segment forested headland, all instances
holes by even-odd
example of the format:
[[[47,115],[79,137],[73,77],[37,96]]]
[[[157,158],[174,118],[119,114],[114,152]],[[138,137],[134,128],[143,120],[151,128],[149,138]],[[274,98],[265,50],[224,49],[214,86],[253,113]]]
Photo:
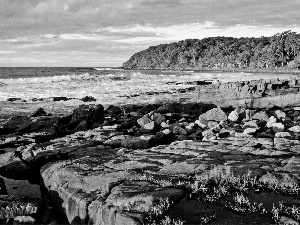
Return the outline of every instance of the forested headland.
[[[246,37],[241,38],[225,37],[212,37],[201,39],[189,39],[173,43],[152,46],[147,49],[134,54],[128,61],[123,64],[124,69],[210,69],[227,68],[232,69],[236,68],[243,69],[289,69],[296,70],[300,69],[300,34],[290,31],[286,31],[269,37],[251,38]]]

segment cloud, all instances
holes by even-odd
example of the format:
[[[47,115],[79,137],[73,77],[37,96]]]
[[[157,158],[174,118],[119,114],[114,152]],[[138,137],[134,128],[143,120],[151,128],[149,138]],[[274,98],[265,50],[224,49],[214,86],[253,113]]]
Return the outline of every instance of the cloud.
[[[269,36],[285,30],[300,32],[300,15],[298,11],[300,4],[300,0],[289,0],[288,2],[280,0],[182,0],[63,0],[0,0],[0,50],[0,61],[8,61],[11,56],[11,62],[17,64],[24,60],[34,65],[40,61],[44,63],[57,63],[61,65],[74,60],[74,65],[81,65],[104,61],[120,65],[135,52],[147,48],[151,45],[166,43],[191,38],[199,39],[212,36],[231,36],[235,37],[248,36]]]

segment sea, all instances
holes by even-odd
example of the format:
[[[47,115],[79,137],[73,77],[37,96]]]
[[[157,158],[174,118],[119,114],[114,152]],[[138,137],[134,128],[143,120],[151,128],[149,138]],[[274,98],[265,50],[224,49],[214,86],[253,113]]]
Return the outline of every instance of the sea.
[[[193,90],[197,85],[203,81],[209,81],[213,83],[260,79],[283,78],[298,76],[293,74],[258,73],[246,72],[199,71],[167,70],[125,70],[121,68],[66,67],[2,67],[0,70],[0,124],[9,117],[16,114],[26,114],[31,113],[36,109],[41,107],[49,113],[56,114],[66,114],[71,113],[74,108],[81,104],[101,104],[105,107],[112,105],[141,104],[162,103],[170,101],[188,102],[189,101],[197,101],[195,92]],[[80,100],[86,96],[92,96],[96,101],[90,102],[84,102]],[[55,100],[55,97],[63,97],[64,99],[60,101]]]

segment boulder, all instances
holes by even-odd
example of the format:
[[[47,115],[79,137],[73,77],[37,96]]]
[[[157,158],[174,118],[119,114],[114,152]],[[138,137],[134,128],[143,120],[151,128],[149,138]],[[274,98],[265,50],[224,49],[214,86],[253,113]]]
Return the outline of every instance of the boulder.
[[[144,133],[151,133],[157,130],[158,128],[159,130],[159,125],[153,121],[151,122],[150,122],[146,124],[143,125],[140,129],[141,132]]]
[[[218,122],[227,120],[227,117],[225,113],[222,109],[218,107],[219,108],[214,108],[199,116],[199,121],[200,119],[201,118],[208,121],[216,121]]]
[[[111,105],[105,110],[109,115],[113,116],[123,113],[123,110],[118,106]]]
[[[2,132],[4,133],[8,133],[21,132],[29,130],[31,123],[32,125],[32,120],[30,117],[26,116],[13,116],[13,117],[8,120],[10,121],[8,121],[2,125]]]
[[[137,122],[141,127],[144,126],[144,125],[149,123],[152,122],[152,121],[149,115],[147,114],[137,120]]]
[[[150,111],[155,111],[156,109],[156,107],[154,105],[150,104],[148,105],[146,105],[141,108],[142,109],[137,110],[138,113],[145,114],[152,112]]]
[[[265,111],[261,111],[256,113],[252,116],[252,119],[256,120],[265,121],[269,121],[269,117],[267,113]]]
[[[272,127],[275,132],[280,132],[284,130],[285,126],[281,123],[274,123],[273,122]]]
[[[69,124],[70,129],[73,129],[77,127],[80,122],[84,120],[88,122],[89,125],[94,123],[98,123],[100,124],[104,122],[104,107],[100,104],[96,105],[81,105],[77,108],[73,110],[72,116],[71,120]]]
[[[93,97],[91,96],[86,96],[81,99],[80,100],[84,102],[92,102],[97,100]]]
[[[232,111],[228,116],[228,120],[235,122],[236,121],[239,119],[238,113],[236,111]]]
[[[298,126],[294,126],[288,129],[288,130],[293,132],[300,133],[300,126],[296,125]]]
[[[152,121],[156,122],[157,124],[161,124],[161,123],[166,121],[166,119],[162,114],[158,113],[154,113],[156,112],[152,113],[150,117]]]
[[[43,108],[39,108],[33,113],[32,113],[30,117],[36,117],[43,116],[47,116],[47,114],[44,110]]]
[[[286,117],[286,113],[284,113],[284,112],[280,110],[276,110],[274,113],[276,117],[276,118],[281,119],[285,119]]]
[[[269,128],[272,128],[274,123],[276,123],[277,119],[273,116],[271,116],[267,122],[266,126]]]
[[[172,132],[171,133],[169,129],[168,132],[159,132],[156,134],[155,134],[153,139],[152,142],[154,146],[161,145],[169,144],[176,140],[175,136]]]
[[[134,137],[130,138],[127,138],[123,139],[121,145],[126,148],[133,149],[145,149],[150,147],[151,139],[152,137],[147,138],[145,137]]]
[[[157,112],[162,113],[181,113],[182,109],[181,105],[180,105],[176,103],[171,103],[167,104],[164,104],[166,105],[160,106],[157,110]]]
[[[251,128],[258,129],[258,126],[256,122],[254,121],[248,121],[250,122],[246,122],[243,126],[244,129]]]

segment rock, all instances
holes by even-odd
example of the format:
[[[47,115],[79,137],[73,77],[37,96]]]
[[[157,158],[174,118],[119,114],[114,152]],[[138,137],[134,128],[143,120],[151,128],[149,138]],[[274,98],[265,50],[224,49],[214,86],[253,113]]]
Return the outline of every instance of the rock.
[[[243,126],[244,129],[251,128],[258,129],[259,128],[255,121],[248,121],[250,122],[246,122]]]
[[[276,123],[277,119],[273,116],[271,116],[268,121],[266,125],[268,128],[272,128],[274,123]]]
[[[289,217],[285,216],[280,216],[279,220],[278,221],[278,225],[299,225],[300,223],[297,221]]]
[[[152,121],[149,115],[147,114],[145,115],[139,119],[138,118],[137,122],[141,127],[144,126],[144,125],[149,123],[152,122]]]
[[[166,104],[162,106],[160,106],[157,110],[157,112],[162,113],[181,113],[182,109],[182,108],[179,104],[175,103],[168,103],[170,104]]]
[[[152,141],[152,142],[154,146],[161,145],[169,144],[176,140],[176,139],[173,133],[168,130],[170,132],[159,132],[156,134],[155,135]]]
[[[243,133],[246,134],[254,134],[257,130],[257,128],[252,128],[248,127],[250,128],[246,128]]]
[[[267,113],[264,111],[259,111],[261,112],[257,112],[257,113],[253,115],[252,119],[256,120],[265,121],[269,121],[269,117]]]
[[[0,195],[8,195],[7,189],[6,188],[4,179],[0,177]]]
[[[286,117],[286,113],[284,113],[284,112],[280,110],[277,110],[274,112],[276,117],[279,119],[285,119]]]
[[[163,122],[160,124],[162,128],[169,128],[170,125],[165,122]]]
[[[274,123],[273,122],[272,127],[275,132],[280,132],[284,130],[285,126],[281,123]]]
[[[84,102],[92,102],[97,100],[93,97],[91,96],[86,96],[81,99],[80,100]]]
[[[159,127],[159,125],[153,121],[151,122],[150,122],[142,126],[140,130],[142,133],[150,133],[156,131]]]
[[[300,126],[296,125],[298,126],[294,126],[288,129],[288,130],[293,132],[300,133]]]
[[[43,110],[45,109],[40,108],[38,109],[33,113],[32,113],[30,117],[36,117],[43,116],[47,116],[47,113]]]
[[[166,121],[166,119],[162,114],[158,113],[154,113],[150,115],[152,116],[150,117],[152,121],[156,122],[157,124],[161,124],[161,123]]]
[[[175,134],[179,134],[186,135],[187,134],[186,130],[182,128],[179,126],[175,126],[172,130],[173,133]]]
[[[236,111],[232,111],[228,116],[228,120],[233,121],[233,122],[237,121],[239,117],[237,112]]]
[[[104,107],[100,104],[96,105],[81,105],[77,108],[73,110],[72,117],[69,126],[71,129],[77,127],[80,122],[84,120],[85,120],[90,124],[96,123],[100,123],[100,124],[104,122]]]
[[[73,130],[76,132],[80,131],[84,131],[88,130],[88,122],[85,120],[84,120],[80,122],[78,126]]]
[[[33,217],[29,216],[18,216],[14,218],[13,224],[33,224],[35,223],[35,219]]]
[[[70,98],[64,97],[52,97],[52,100],[55,101],[66,101],[70,100]]]
[[[153,105],[149,104],[150,105],[147,105],[142,108],[136,111],[139,113],[144,114],[146,114],[152,112],[150,111],[155,111],[156,109],[157,108]]]
[[[0,219],[11,219],[20,216],[25,216],[37,213],[41,203],[40,199],[35,199],[27,197],[21,196],[0,196]]]
[[[196,120],[195,123],[196,124],[201,128],[203,129],[207,127],[208,123],[208,121],[201,117],[199,117],[199,120]]]
[[[13,116],[10,120],[3,124],[2,127],[3,132],[6,133],[22,132],[27,130],[29,129],[32,122],[31,118],[27,116]]]
[[[281,138],[290,137],[292,136],[287,132],[277,132],[275,135],[275,137]]]
[[[227,117],[223,110],[220,108],[214,108],[210,110],[203,114],[199,116],[199,121],[200,119],[201,118],[208,121],[216,121],[218,122],[227,120]]]
[[[110,115],[114,116],[119,114],[123,113],[123,110],[118,106],[116,106],[110,105],[105,111]]]
[[[296,107],[295,106],[294,111],[300,111],[300,107],[298,107],[300,106]]]
[[[145,149],[150,147],[150,142],[152,137],[148,138],[138,137],[135,137],[131,138],[127,138],[123,139],[121,145],[126,148],[133,149]]]

